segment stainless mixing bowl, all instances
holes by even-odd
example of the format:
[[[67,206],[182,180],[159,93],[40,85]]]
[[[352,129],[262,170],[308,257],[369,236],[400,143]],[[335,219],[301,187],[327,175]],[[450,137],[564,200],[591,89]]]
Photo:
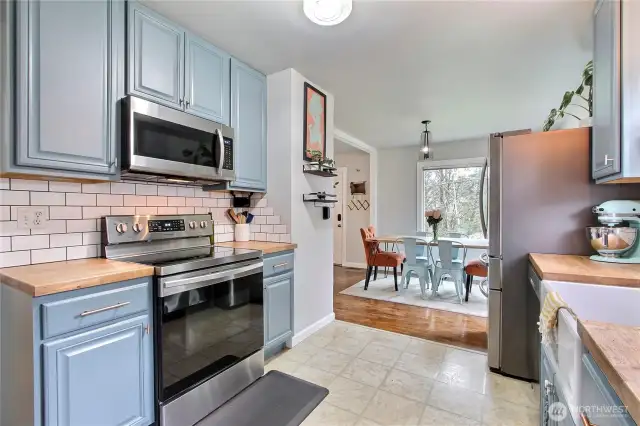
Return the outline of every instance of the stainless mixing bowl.
[[[636,241],[638,233],[638,229],[629,227],[616,227],[598,226],[596,227],[586,227],[587,236],[593,248],[601,255],[607,257],[620,257],[632,248]]]

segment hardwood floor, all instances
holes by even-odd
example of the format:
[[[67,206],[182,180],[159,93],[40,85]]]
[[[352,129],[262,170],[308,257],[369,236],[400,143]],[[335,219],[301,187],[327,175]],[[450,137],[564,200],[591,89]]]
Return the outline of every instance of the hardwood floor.
[[[431,340],[475,350],[486,351],[487,347],[487,320],[483,318],[427,308],[353,296],[338,294],[343,290],[351,286],[365,278],[365,270],[334,266],[334,310],[336,319],[371,327]]]

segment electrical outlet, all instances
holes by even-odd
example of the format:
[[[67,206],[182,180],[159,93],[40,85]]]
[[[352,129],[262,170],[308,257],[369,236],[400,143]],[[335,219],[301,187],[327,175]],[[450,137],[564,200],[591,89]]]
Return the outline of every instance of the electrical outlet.
[[[46,207],[17,207],[18,221],[18,228],[23,229],[41,229],[46,228],[48,220],[47,215]]]

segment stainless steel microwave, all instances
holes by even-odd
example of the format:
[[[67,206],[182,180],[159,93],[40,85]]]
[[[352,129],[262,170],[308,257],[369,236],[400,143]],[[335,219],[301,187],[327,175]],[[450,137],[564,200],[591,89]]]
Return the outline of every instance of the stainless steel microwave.
[[[160,180],[205,183],[235,180],[234,161],[234,130],[228,126],[188,114],[184,112],[135,97],[130,96],[122,100],[122,176],[140,179],[158,178]]]

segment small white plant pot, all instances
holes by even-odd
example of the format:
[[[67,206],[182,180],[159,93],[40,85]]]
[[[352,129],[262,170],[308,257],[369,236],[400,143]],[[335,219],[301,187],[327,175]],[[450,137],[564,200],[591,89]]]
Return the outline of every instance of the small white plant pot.
[[[249,224],[236,224],[235,227],[235,241],[242,242],[249,241],[250,239],[250,228]]]
[[[592,127],[592,117],[586,117],[588,118],[581,119],[579,123],[579,126],[582,127]]]

